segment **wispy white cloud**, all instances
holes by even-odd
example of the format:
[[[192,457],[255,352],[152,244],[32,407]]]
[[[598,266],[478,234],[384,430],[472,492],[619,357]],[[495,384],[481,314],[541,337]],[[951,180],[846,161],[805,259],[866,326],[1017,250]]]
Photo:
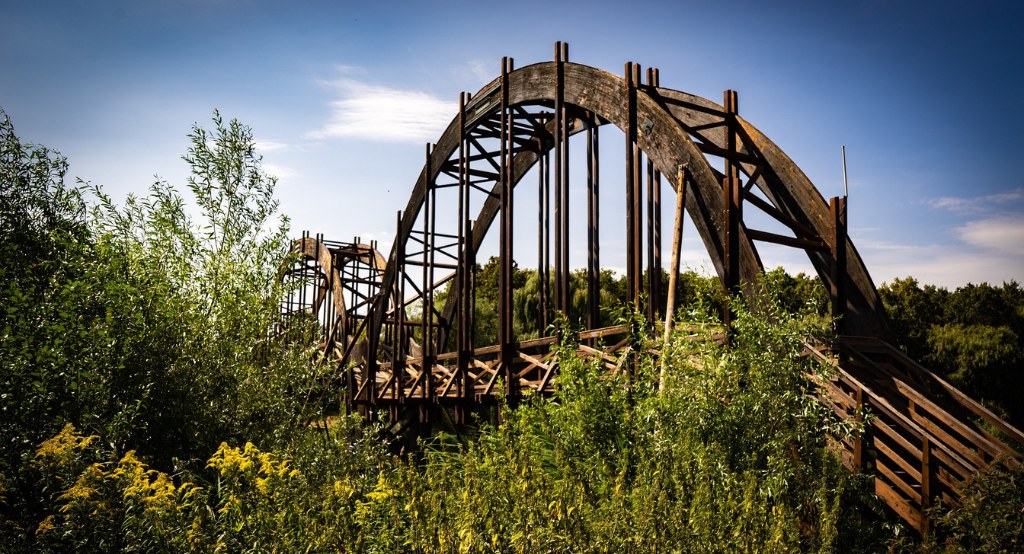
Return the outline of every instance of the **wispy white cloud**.
[[[295,178],[298,174],[295,170],[286,166],[266,163],[262,164],[262,168],[266,174],[274,176],[283,181],[287,181]]]
[[[474,60],[465,65],[465,71],[481,86],[485,85],[499,75],[499,68],[492,62],[486,62],[479,60]]]
[[[261,153],[269,153],[282,151],[290,149],[291,145],[286,143],[268,140],[256,140],[255,143],[256,150]]]
[[[970,222],[955,229],[957,236],[969,244],[987,250],[1024,258],[1024,214],[1002,215]]]
[[[346,77],[325,84],[340,92],[340,98],[330,102],[330,117],[323,126],[308,133],[307,137],[316,139],[353,137],[368,140],[395,142],[423,142],[437,139],[451,120],[458,108],[455,102],[443,100],[425,92],[366,83]],[[351,68],[344,68],[346,73],[356,72]]]
[[[357,236],[363,244],[369,244],[375,240],[377,243],[377,249],[383,256],[387,257],[394,242],[394,232],[365,230]]]
[[[939,245],[904,245],[869,243],[863,251],[873,274],[879,267],[881,275],[876,275],[876,279],[887,280],[895,276],[910,275],[922,277],[923,281],[946,286],[959,286],[969,282],[998,282],[1024,278],[1024,187],[1001,192],[971,197],[940,197],[926,202],[929,207],[947,212],[962,221],[949,229],[950,242]]]
[[[933,208],[945,210],[955,214],[964,215],[972,215],[1005,209],[1009,206],[1024,204],[1024,188],[1018,188],[1013,190],[995,194],[970,197],[941,197],[928,201],[928,205]]]
[[[1024,255],[1010,255],[989,249],[979,248],[975,245],[951,243],[914,245],[868,240],[857,240],[858,249],[875,283],[891,282],[894,278],[912,276],[923,283],[954,288],[970,283],[988,282],[997,284],[1005,281],[1020,280],[1024,274]]]

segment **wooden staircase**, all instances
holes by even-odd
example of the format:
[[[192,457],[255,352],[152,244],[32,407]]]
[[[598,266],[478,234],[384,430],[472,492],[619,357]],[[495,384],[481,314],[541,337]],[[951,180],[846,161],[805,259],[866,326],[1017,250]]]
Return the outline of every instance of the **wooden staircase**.
[[[815,345],[808,345],[808,353],[833,366],[836,373],[828,380],[812,377],[819,386],[820,398],[841,417],[866,422],[863,432],[854,437],[835,440],[845,463],[852,471],[873,474],[875,492],[906,522],[922,534],[930,530],[929,508],[939,500],[946,506],[959,506],[963,482],[998,461],[1016,464],[1024,463],[1024,433],[1004,421],[983,406],[881,339],[866,337],[842,336],[832,348]]]

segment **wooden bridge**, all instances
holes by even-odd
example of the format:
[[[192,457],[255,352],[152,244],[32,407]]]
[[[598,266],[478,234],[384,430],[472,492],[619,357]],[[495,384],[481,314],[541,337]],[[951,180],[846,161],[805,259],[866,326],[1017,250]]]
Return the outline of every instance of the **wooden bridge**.
[[[283,309],[283,325],[299,316],[318,322],[325,352],[343,374],[346,406],[372,418],[388,412],[391,421],[426,420],[442,409],[460,423],[473,410],[503,396],[551,392],[559,372],[552,321],[556,313],[568,313],[574,295],[585,293],[587,309],[577,343],[582,354],[601,358],[610,371],[628,371],[632,344],[627,327],[602,327],[600,318],[601,228],[613,226],[624,240],[627,303],[646,307],[649,322],[673,308],[659,276],[678,274],[678,250],[684,213],[689,215],[726,290],[735,295],[762,274],[758,245],[803,249],[828,293],[840,333],[835,345],[807,345],[807,353],[837,367],[834,378],[817,382],[821,399],[843,418],[872,417],[863,435],[834,442],[848,468],[873,474],[876,493],[915,530],[928,530],[927,509],[937,501],[956,506],[964,480],[999,460],[1023,463],[1024,434],[888,344],[887,318],[872,280],[846,231],[846,197],[825,199],[792,160],[739,113],[737,92],[725,91],[722,104],[660,85],[660,72],[627,62],[622,77],[568,60],[568,45],[556,42],[554,60],[515,69],[512,59],[502,59],[500,76],[473,95],[461,94],[458,112],[435,144],[426,146],[424,164],[405,209],[396,215],[394,241],[385,257],[374,242],[331,242],[307,233],[293,244],[294,262],[282,275],[299,282]],[[477,253],[490,250],[498,255],[497,343],[478,342]],[[513,307],[514,260],[523,260],[535,254],[538,290],[528,313]],[[602,165],[601,129],[613,131],[625,150],[611,170]],[[585,291],[570,287],[570,247],[586,252]],[[601,204],[625,206],[625,221],[602,221]],[[677,209],[669,225],[662,225],[662,192]],[[672,256],[662,256],[662,234],[666,229],[677,245]],[[515,334],[528,321],[540,336],[528,340]],[[585,232],[570,238],[571,222],[586,220]],[[570,167],[585,168],[583,177],[570,180]],[[586,158],[570,164],[570,155]]]

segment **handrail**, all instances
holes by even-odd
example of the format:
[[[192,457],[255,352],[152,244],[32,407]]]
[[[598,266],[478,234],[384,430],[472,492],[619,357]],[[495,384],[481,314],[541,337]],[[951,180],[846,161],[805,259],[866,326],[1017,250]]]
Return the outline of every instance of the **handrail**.
[[[860,418],[866,408],[876,415],[866,430],[850,439],[830,441],[844,452],[843,462],[854,471],[863,471],[864,450],[869,448],[875,452],[874,465],[869,469],[875,475],[875,493],[913,527],[924,534],[930,527],[929,510],[933,499],[941,498],[947,505],[958,505],[962,483],[997,460],[1009,457],[1020,461],[1021,454],[971,420],[949,413],[936,399],[919,388],[935,384],[968,413],[978,416],[1016,441],[1024,442],[1024,435],[973,400],[883,341],[867,337],[841,337],[838,352],[828,346],[805,343],[805,353],[831,366],[835,372],[829,379],[810,373],[806,376],[819,387],[819,398],[841,418]],[[830,350],[841,355],[828,355]]]

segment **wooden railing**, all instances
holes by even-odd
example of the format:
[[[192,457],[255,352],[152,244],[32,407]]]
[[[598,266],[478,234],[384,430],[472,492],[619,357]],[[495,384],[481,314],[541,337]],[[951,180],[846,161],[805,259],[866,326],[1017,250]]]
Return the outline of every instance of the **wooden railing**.
[[[959,506],[963,483],[998,460],[1024,464],[1024,434],[960,391],[880,339],[842,336],[835,349],[809,345],[808,353],[835,367],[834,375],[827,380],[812,376],[821,392],[820,398],[842,418],[866,422],[861,433],[853,437],[835,440],[844,462],[853,471],[874,475],[875,493],[909,524],[924,534],[930,529],[929,509],[940,499],[945,506]],[[986,426],[1002,436],[997,437]]]

